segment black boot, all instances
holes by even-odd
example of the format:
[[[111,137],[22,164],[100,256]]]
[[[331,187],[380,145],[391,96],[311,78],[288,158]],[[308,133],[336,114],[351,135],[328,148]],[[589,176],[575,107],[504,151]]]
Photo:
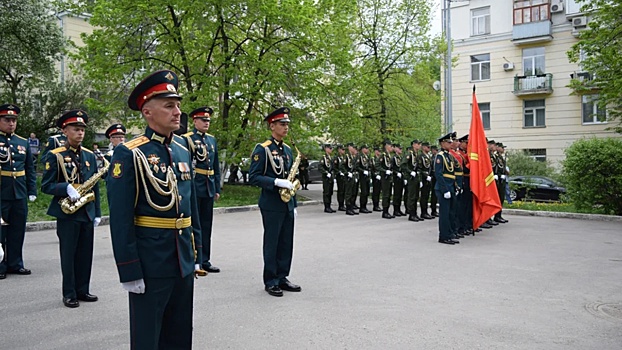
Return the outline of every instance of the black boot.
[[[338,211],[345,211],[347,210],[345,206],[344,205],[340,205],[338,208]]]
[[[374,212],[381,212],[382,210],[378,204],[374,204],[373,209]]]
[[[389,215],[388,208],[386,208],[382,210],[383,214],[382,212],[382,218],[389,219],[391,219],[395,217],[390,214]]]
[[[404,212],[403,214],[398,206],[394,206],[394,209],[393,216],[398,217],[404,216]]]
[[[325,205],[325,207],[324,212],[327,213],[333,213],[336,211],[334,210],[329,206],[331,205]]]
[[[358,211],[361,213],[368,214],[366,213],[370,213],[372,212],[365,207],[367,206],[362,206],[360,210]]]
[[[417,222],[421,220],[417,219],[417,217],[413,215],[409,215],[409,216],[408,220],[411,221]]]
[[[355,214],[351,206],[348,206],[346,210],[346,215],[355,215]]]

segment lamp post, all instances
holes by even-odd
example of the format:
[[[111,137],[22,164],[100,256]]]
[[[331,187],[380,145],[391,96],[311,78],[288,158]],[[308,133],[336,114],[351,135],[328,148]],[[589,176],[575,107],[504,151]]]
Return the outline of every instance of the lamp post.
[[[452,108],[452,56],[451,27],[451,0],[443,0],[443,17],[442,15],[443,25],[447,46],[444,71],[445,92],[444,109],[444,119],[445,133],[452,131],[453,127]]]

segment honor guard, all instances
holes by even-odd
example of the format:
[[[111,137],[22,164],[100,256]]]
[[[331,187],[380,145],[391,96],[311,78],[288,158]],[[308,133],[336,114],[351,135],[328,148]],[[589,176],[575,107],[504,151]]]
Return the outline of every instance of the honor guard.
[[[395,153],[392,158],[393,180],[393,205],[394,209],[393,216],[398,217],[405,216],[405,213],[401,211],[401,203],[402,201],[405,183],[408,180],[404,178],[402,166],[402,148],[399,143],[395,143],[392,145]]]
[[[419,199],[419,193],[422,186],[419,161],[419,157],[421,144],[419,140],[416,139],[411,142],[411,147],[408,151],[406,156],[403,162],[404,174],[407,180],[407,203],[406,207],[409,215],[408,220],[416,222],[423,220],[417,214],[417,203]]]
[[[319,166],[319,170],[321,174],[322,178],[323,199],[324,207],[324,212],[329,213],[335,213],[336,211],[331,208],[331,204],[333,192],[334,184],[333,160],[331,156],[333,149],[332,144],[324,144],[323,148],[325,153],[320,162]]]
[[[129,292],[130,334],[132,349],[192,349],[193,294],[194,277],[208,274],[200,268],[201,256],[201,235],[195,188],[193,181],[192,157],[187,140],[172,133],[180,128],[180,96],[177,92],[178,79],[174,71],[162,70],[149,75],[134,88],[128,100],[129,109],[141,112],[148,125],[143,135],[116,147],[110,165],[107,186],[110,209],[110,228],[114,255],[120,280],[124,289]]]
[[[505,146],[500,142],[495,144],[497,153],[496,161],[493,170],[497,183],[497,188],[500,200],[501,208],[505,200],[505,196],[506,192],[505,190],[507,183],[507,175],[505,153]],[[502,209],[497,213],[496,213],[493,220],[499,223],[505,223],[509,222],[502,217]]]
[[[101,220],[100,198],[98,180],[105,172],[98,173],[96,157],[93,152],[81,146],[89,118],[86,112],[81,110],[71,110],[61,115],[57,122],[57,126],[62,130],[68,140],[64,145],[50,151],[46,159],[42,182],[42,192],[54,196],[49,206],[47,214],[56,218],[57,224],[56,230],[60,245],[60,257],[61,265],[63,302],[66,307],[74,308],[79,306],[79,301],[93,302],[98,300],[97,296],[91,294],[89,289],[93,255],[94,233],[94,227],[98,226]]]
[[[197,198],[202,237],[202,245],[203,249],[201,266],[205,270],[212,273],[219,273],[221,269],[211,264],[210,260],[211,256],[211,240],[214,202],[220,198],[221,189],[220,186],[221,175],[219,163],[217,142],[214,136],[207,133],[210,126],[213,109],[209,107],[202,107],[194,110],[188,115],[193,119],[194,127],[193,131],[187,133],[183,136],[187,137],[193,154],[195,172],[195,176],[194,180],[196,187]]]
[[[392,144],[389,140],[385,140],[383,144],[384,150],[380,157],[380,167],[382,178],[381,177],[382,197],[382,218],[391,219],[395,217],[389,213],[390,199],[391,199],[393,178],[392,155],[393,148]]]
[[[428,214],[428,205],[430,198],[430,193],[433,189],[432,184],[432,177],[433,169],[430,167],[433,161],[429,142],[421,142],[422,149],[418,158],[419,174],[421,182],[420,197],[421,219],[434,219],[435,217]]]
[[[360,208],[359,212],[364,214],[371,213],[371,211],[367,209],[367,202],[370,192],[370,188],[372,172],[372,163],[371,158],[369,152],[369,146],[363,143],[360,147],[360,151],[358,165],[358,172],[360,187]]]
[[[455,202],[456,190],[454,169],[455,163],[452,156],[449,152],[452,144],[451,133],[450,133],[438,139],[442,149],[437,154],[434,161],[434,168],[437,181],[435,187],[436,194],[438,198],[440,206],[439,229],[439,243],[450,244],[452,245],[460,242],[453,239],[452,226],[451,220],[452,214],[455,210]]]
[[[1,207],[0,220],[2,224],[0,234],[0,250],[5,250],[4,259],[0,259],[0,279],[5,279],[7,274],[30,275],[31,271],[25,268],[22,256],[28,211],[27,200],[34,201],[37,195],[36,186],[36,176],[34,162],[29,143],[26,139],[14,133],[17,125],[17,119],[21,109],[17,106],[12,104],[5,104],[0,106],[0,169],[1,175],[0,179],[1,185],[0,199]]]
[[[463,167],[463,190],[461,203],[459,203],[459,215],[462,215],[463,229],[464,235],[474,235],[472,215],[472,194],[470,184],[470,167],[468,155],[468,134],[463,136],[459,140],[460,144],[457,153],[462,157]]]
[[[338,211],[346,211],[345,202],[345,173],[343,172],[345,161],[345,150],[343,145],[339,144],[338,143],[337,148],[338,153],[333,159],[333,168],[335,172],[336,183],[337,187],[337,193]]]
[[[380,166],[381,152],[379,147],[374,147],[374,154],[371,158],[372,182],[372,195],[373,211],[379,212],[383,210],[380,206],[380,198],[382,187],[382,183],[381,181],[383,173]]]
[[[292,283],[287,279],[291,268],[293,250],[294,224],[297,213],[297,204],[294,185],[291,180],[294,178],[290,172],[294,162],[294,157],[291,149],[283,140],[289,130],[289,108],[281,107],[266,116],[264,120],[270,129],[272,137],[263,143],[256,145],[251,156],[251,164],[249,174],[249,183],[262,188],[258,203],[262,216],[264,232],[263,237],[263,258],[264,262],[263,279],[265,290],[270,296],[283,297],[283,291],[300,292],[301,287]]]
[[[450,154],[453,158],[454,164],[454,169],[456,192],[455,209],[452,213],[451,219],[452,225],[453,238],[463,238],[464,227],[463,216],[459,213],[462,209],[461,207],[463,190],[463,168],[464,166],[463,159],[458,152],[460,142],[458,140],[456,132],[453,132],[451,136],[452,138],[452,142],[450,150]]]
[[[435,189],[436,185],[436,179],[434,166],[434,162],[438,153],[438,146],[434,145],[430,145],[430,157],[432,163],[430,167],[430,175],[432,179],[431,182],[431,186],[430,203],[431,211],[430,215],[433,217],[439,217],[437,209],[438,205],[438,200]]]
[[[496,146],[496,142],[493,140],[487,140],[492,169],[494,175],[495,183],[498,181],[499,177],[497,173],[495,173],[495,172],[497,164],[496,156],[497,158]],[[495,226],[499,225],[499,223],[494,221],[491,217],[480,227],[485,228],[491,228]]]
[[[346,215],[359,215],[358,211],[355,211],[355,207],[358,190],[358,173],[357,168],[358,158],[356,146],[352,143],[347,143],[348,153],[344,162],[343,173],[346,174],[345,181],[345,193]]]

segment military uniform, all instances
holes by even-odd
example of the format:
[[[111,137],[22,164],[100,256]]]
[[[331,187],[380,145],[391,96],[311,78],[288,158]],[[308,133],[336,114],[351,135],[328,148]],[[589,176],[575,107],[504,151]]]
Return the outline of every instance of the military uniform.
[[[505,190],[507,182],[506,167],[506,160],[501,153],[497,152],[495,162],[493,166],[493,171],[496,176],[497,188],[501,206],[502,207],[505,200]],[[495,214],[494,219],[495,222],[504,223],[508,222],[502,216],[502,209],[497,213]],[[506,147],[501,143],[497,143],[496,146],[502,148]]]
[[[27,199],[35,200],[36,196],[36,176],[33,157],[27,140],[17,134],[0,131],[0,155],[1,185],[0,201],[1,205],[1,216],[6,224],[1,227],[0,242],[4,247],[5,257],[0,260],[0,279],[4,279],[8,273],[27,275],[32,272],[24,267],[23,256],[23,246],[28,212]],[[0,118],[17,119],[20,112],[19,107],[11,104],[0,105]]]
[[[369,154],[365,154],[364,149],[368,149],[368,145],[362,145],[357,165],[360,187],[360,213],[371,213],[371,211],[367,209],[367,203],[370,191],[370,185],[372,173],[372,167],[371,160]]]
[[[331,206],[334,184],[333,160],[330,154],[326,151],[320,162],[319,166],[319,170],[321,174],[322,178],[323,194],[324,212],[328,213],[332,213],[337,212],[331,208]],[[329,144],[325,144],[323,149],[330,148],[332,151],[332,146]]]
[[[45,167],[42,180],[42,192],[54,196],[49,206],[47,214],[57,218],[57,234],[60,245],[60,256],[62,276],[62,285],[63,301],[65,306],[73,308],[79,306],[78,300],[87,301],[96,301],[97,297],[90,294],[89,289],[92,265],[94,237],[94,227],[98,224],[101,217],[99,187],[96,182],[87,193],[81,193],[81,200],[88,198],[93,199],[72,213],[65,213],[59,203],[60,199],[65,199],[78,191],[68,189],[68,187],[77,188],[96,175],[98,171],[96,158],[92,151],[80,146],[76,147],[72,146],[68,140],[64,145],[49,152],[46,158]],[[73,110],[65,113],[60,117],[57,123],[60,129],[73,125],[85,127],[89,116],[82,110]]]
[[[430,169],[431,182],[430,185],[431,190],[430,199],[430,203],[431,211],[430,215],[433,217],[439,217],[437,209],[438,203],[438,198],[435,191],[436,185],[436,176],[434,167],[434,163],[436,156],[432,151],[430,153],[431,164]],[[435,150],[437,150],[437,146],[431,146],[431,150]]]
[[[418,140],[414,140],[411,144],[413,147],[408,151],[403,163],[404,173],[405,178],[408,180],[407,185],[408,198],[407,203],[407,211],[409,216],[408,220],[416,222],[422,220],[417,214],[417,203],[419,199],[419,193],[421,181],[419,158],[418,152],[414,148],[414,145],[418,143]]]
[[[385,142],[385,149],[382,153],[380,157],[379,168],[381,171],[382,203],[382,209],[383,213],[381,217],[390,219],[395,217],[389,213],[390,200],[392,194],[393,172],[392,158],[390,152],[386,149],[386,145],[392,145]]]
[[[213,220],[213,210],[215,197],[220,194],[221,190],[220,184],[221,178],[221,173],[219,163],[217,142],[214,136],[207,133],[201,133],[195,127],[193,131],[185,134],[191,147],[193,155],[193,162],[195,170],[194,180],[196,188],[198,206],[199,212],[200,226],[202,237],[202,258],[201,265],[203,269],[213,273],[217,273],[221,270],[210,263],[211,255],[211,239]],[[198,118],[206,119],[210,120],[213,113],[212,108],[206,107],[202,107],[192,111],[189,116],[194,120]]]
[[[121,124],[117,123],[112,125],[107,129],[105,133],[106,137],[110,140],[112,140],[112,137],[116,135],[121,135],[125,136],[126,132],[126,128]],[[109,164],[111,160],[114,153],[115,146],[111,143],[112,148],[107,152],[104,154],[104,158],[108,164]],[[105,179],[107,182],[107,176],[106,174]]]
[[[110,209],[110,226],[113,250],[120,281],[129,292],[131,349],[190,349],[192,345],[192,326],[194,273],[205,275],[198,267],[201,261],[201,234],[192,165],[193,160],[186,139],[173,134],[163,135],[148,126],[143,135],[117,146],[111,161],[107,186]],[[155,98],[180,99],[177,93],[178,79],[173,72],[165,70],[153,73],[136,86],[128,100],[129,107],[133,110],[141,110],[143,104]]]
[[[435,174],[437,181],[435,187],[436,194],[438,198],[440,206],[439,229],[439,243],[454,244],[459,242],[452,239],[452,229],[451,218],[455,209],[455,199],[456,193],[454,167],[454,162],[453,158],[449,152],[444,149],[437,153],[434,163]],[[451,141],[451,134],[448,134],[438,139],[441,144]]]
[[[469,160],[466,147],[464,149],[460,148],[457,152],[462,159],[463,167],[463,171],[462,186],[463,190],[461,200],[459,204],[459,215],[461,215],[462,231],[464,235],[474,234],[473,228],[472,205],[472,194],[470,186],[470,171]],[[468,134],[459,139],[460,143],[468,142]]]
[[[428,203],[430,199],[430,194],[432,187],[432,176],[433,170],[431,166],[432,162],[431,152],[421,152],[418,158],[419,174],[421,180],[422,186],[420,190],[421,196],[420,194],[421,219],[433,219],[434,217],[428,214]],[[429,147],[429,142],[424,142],[422,147]]]
[[[309,178],[309,173],[308,168],[309,166],[309,162],[306,156],[302,156],[302,158],[299,167],[299,172],[298,176],[303,190],[308,190]]]
[[[358,156],[351,152],[346,155],[345,161],[343,165],[342,171],[345,175],[345,193],[346,215],[357,215],[359,214],[355,210],[356,199],[358,191],[358,183],[359,179],[357,167],[358,167]],[[348,147],[356,147],[352,144],[348,144]]]
[[[463,167],[462,158],[457,151],[451,148],[450,153],[454,165],[455,185],[456,194],[455,192],[455,207],[450,216],[451,220],[453,238],[463,238],[464,223],[462,220],[464,216],[458,213],[463,209],[461,208],[463,189]],[[456,134],[452,133],[452,138],[456,139]]]
[[[47,141],[44,148],[43,152],[41,152],[41,160],[44,161],[46,156],[48,152],[59,147],[63,146],[65,143],[67,138],[64,134],[60,133],[60,134],[50,136]]]
[[[401,210],[401,205],[403,196],[404,188],[404,180],[402,165],[402,159],[401,155],[396,152],[392,158],[393,180],[393,203],[394,209],[393,216],[398,217],[406,215]],[[394,144],[393,147],[402,149],[399,144]]]
[[[346,211],[345,202],[345,174],[343,170],[345,162],[345,155],[342,156],[339,152],[333,159],[333,168],[335,171],[335,175],[337,187],[337,193],[338,211]],[[342,144],[337,146],[338,150],[343,148]]]
[[[380,166],[380,157],[375,155],[371,157],[372,182],[372,195],[373,211],[383,211],[380,207],[380,198],[382,187],[382,181],[381,183],[382,175],[382,170]],[[373,150],[376,151],[376,149]]]

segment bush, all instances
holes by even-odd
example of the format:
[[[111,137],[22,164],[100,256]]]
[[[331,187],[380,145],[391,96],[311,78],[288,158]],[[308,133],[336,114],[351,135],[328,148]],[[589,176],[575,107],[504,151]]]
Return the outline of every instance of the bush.
[[[515,151],[513,152],[507,152],[507,165],[510,170],[510,176],[526,175],[555,177],[555,170],[546,162],[536,160],[530,156],[521,151]]]
[[[600,206],[609,214],[622,215],[622,152],[622,140],[610,138],[604,139],[584,139],[576,141],[565,151],[566,157],[563,163],[563,173],[567,188],[567,193],[578,209],[583,209]]]

